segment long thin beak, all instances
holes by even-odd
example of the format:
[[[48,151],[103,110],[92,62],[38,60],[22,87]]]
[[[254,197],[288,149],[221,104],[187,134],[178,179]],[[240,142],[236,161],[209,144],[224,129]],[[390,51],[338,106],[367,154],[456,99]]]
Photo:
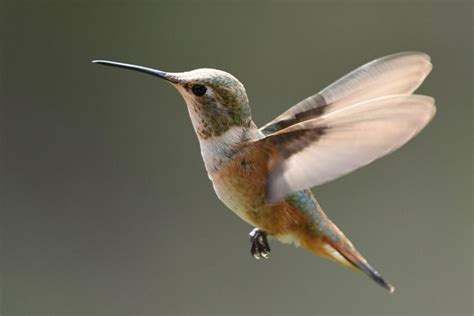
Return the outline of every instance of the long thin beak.
[[[123,63],[111,61],[103,60],[95,60],[91,62],[95,64],[100,64],[110,66],[124,68],[129,69],[148,74],[161,78],[173,83],[178,83],[178,80],[172,75],[163,71],[137,65]]]

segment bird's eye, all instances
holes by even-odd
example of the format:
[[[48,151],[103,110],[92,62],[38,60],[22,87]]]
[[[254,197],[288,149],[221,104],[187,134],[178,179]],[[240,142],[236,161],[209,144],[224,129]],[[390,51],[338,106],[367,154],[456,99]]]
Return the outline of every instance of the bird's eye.
[[[204,85],[197,84],[192,86],[192,91],[194,95],[198,96],[202,96],[206,93],[207,89]]]

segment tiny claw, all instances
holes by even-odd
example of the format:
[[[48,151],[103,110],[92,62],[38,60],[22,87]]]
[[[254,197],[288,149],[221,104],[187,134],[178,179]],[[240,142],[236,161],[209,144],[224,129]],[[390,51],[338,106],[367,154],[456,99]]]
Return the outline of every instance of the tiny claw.
[[[254,258],[258,260],[264,258],[262,259],[267,259],[269,258],[270,250],[267,239],[267,236],[265,232],[257,228],[254,228],[250,233],[251,249],[251,253]]]

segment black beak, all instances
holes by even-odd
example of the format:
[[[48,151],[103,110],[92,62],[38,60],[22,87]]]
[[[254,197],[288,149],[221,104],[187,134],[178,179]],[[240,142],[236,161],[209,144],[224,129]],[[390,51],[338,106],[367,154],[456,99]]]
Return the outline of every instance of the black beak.
[[[124,68],[133,70],[141,72],[155,76],[166,80],[172,83],[178,83],[178,81],[174,76],[163,71],[158,70],[146,67],[136,65],[117,62],[112,61],[100,60],[95,60],[91,63],[99,64],[116,67]]]

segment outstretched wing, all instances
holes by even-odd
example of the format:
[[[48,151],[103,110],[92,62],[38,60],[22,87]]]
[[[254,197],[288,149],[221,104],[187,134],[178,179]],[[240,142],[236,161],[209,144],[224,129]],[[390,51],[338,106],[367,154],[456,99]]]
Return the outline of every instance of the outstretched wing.
[[[322,184],[335,179],[355,170],[397,149],[407,142],[423,129],[435,114],[434,98],[418,95],[392,95],[358,103],[335,110],[316,118],[298,123],[269,135],[257,141],[269,154],[267,186],[267,200],[272,203],[282,199],[290,193]]]
[[[419,86],[432,69],[429,55],[418,52],[402,52],[377,59],[364,65],[341,78],[320,92],[298,103],[272,121],[261,128],[263,134],[267,135],[303,121],[309,120],[356,103],[383,96],[399,94],[412,94]]]

